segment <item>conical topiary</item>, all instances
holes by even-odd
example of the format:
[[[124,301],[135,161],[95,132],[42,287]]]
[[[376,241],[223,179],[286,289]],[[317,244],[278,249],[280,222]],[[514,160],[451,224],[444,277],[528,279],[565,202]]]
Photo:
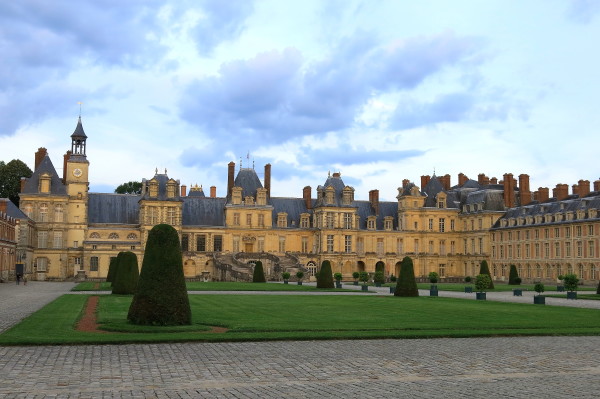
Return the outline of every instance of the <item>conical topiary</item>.
[[[160,224],[153,227],[149,233],[144,254],[144,258],[136,292],[129,309],[128,320],[135,324],[148,325],[174,325],[191,324],[191,312],[184,278],[181,248],[178,233],[173,227],[167,224]]]
[[[510,267],[509,276],[509,280],[508,284],[511,285],[518,285],[520,284],[520,280],[516,280],[519,278],[517,269],[515,265],[511,263]]]
[[[486,274],[489,276],[490,280],[490,284],[488,288],[490,289],[494,289],[494,286],[492,277],[489,269],[488,264],[486,260],[482,260],[480,265],[480,269],[479,274]]]
[[[418,289],[414,273],[413,263],[411,257],[405,256],[401,262],[400,274],[398,278],[394,296],[407,297],[418,297],[419,295]]]
[[[114,280],[117,264],[117,257],[111,257],[110,260],[106,281],[112,283]]]
[[[317,275],[317,288],[334,288],[334,283],[331,265],[329,261],[325,259],[322,263],[320,272]]]
[[[137,256],[133,253],[128,251],[126,252],[120,252],[117,257],[115,263],[115,274],[112,285],[112,294],[130,295],[135,293],[139,277],[139,273]]]
[[[264,283],[267,281],[266,280],[263,267],[261,260],[257,261],[254,268],[253,277],[253,282],[258,283]]]

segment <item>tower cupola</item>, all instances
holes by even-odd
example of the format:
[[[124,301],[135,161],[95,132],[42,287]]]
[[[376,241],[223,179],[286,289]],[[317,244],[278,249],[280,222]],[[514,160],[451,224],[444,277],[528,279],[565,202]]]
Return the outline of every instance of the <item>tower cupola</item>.
[[[72,142],[72,146],[71,151],[73,156],[81,156],[86,157],[86,141],[87,137],[82,126],[81,116],[79,116],[78,122],[75,130],[71,136]]]

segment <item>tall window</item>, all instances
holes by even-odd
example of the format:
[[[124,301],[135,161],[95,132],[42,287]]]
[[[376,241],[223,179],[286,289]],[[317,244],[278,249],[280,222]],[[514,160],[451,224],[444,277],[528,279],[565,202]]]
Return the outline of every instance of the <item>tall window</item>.
[[[239,226],[240,224],[240,214],[238,213],[234,213],[233,218],[233,225],[235,226]]]
[[[188,251],[189,249],[189,235],[187,234],[183,234],[182,237],[181,243],[182,251]]]
[[[569,242],[565,242],[565,257],[571,257],[571,243]]]
[[[444,264],[439,264],[439,275],[440,277],[444,277],[445,275],[445,271],[446,265]]]
[[[351,253],[352,251],[352,236],[350,235],[346,235],[345,238],[345,252],[347,253]]]
[[[332,235],[327,235],[327,252],[333,252],[334,248],[334,236]]]
[[[554,247],[555,245],[555,257],[558,258],[560,257],[560,244],[559,242],[555,242]]]
[[[577,257],[582,257],[583,255],[583,245],[582,241],[577,241],[576,246],[577,244]]]
[[[350,213],[344,213],[344,228],[347,229],[351,229],[352,227],[352,214]]]
[[[175,208],[171,207],[170,206],[167,210],[167,223],[171,225],[175,225],[176,223],[176,212]]]
[[[577,237],[581,237],[582,235],[582,226],[578,225],[580,226],[576,226],[576,235]]]
[[[593,236],[594,234],[594,226],[592,225],[588,225],[588,236]]]
[[[214,251],[217,252],[221,252],[223,249],[223,245],[222,236],[220,235],[215,235],[213,239],[213,243]]]
[[[544,251],[545,257],[546,259],[550,258],[550,247],[549,243],[544,243]]]
[[[530,250],[530,244],[526,244],[525,247],[526,258],[529,259],[531,255]]]
[[[431,219],[428,219],[428,228],[429,230],[433,230],[433,219],[429,218]]]
[[[258,217],[258,223],[259,227],[264,227],[264,216],[263,214],[259,214]]]
[[[398,255],[402,254],[404,252],[403,245],[403,239],[397,239],[397,251]]]
[[[445,230],[445,219],[443,218],[439,218],[439,230],[440,232],[444,232]]]
[[[46,231],[39,231],[38,234],[38,248],[47,248],[48,244],[48,232]]]
[[[540,257],[540,245],[539,243],[535,243],[535,257],[538,258]]]
[[[56,205],[54,211],[54,221],[57,222],[63,222],[64,218],[64,214],[63,210],[64,210],[63,206],[59,204],[60,205]]]
[[[42,222],[47,222],[48,220],[48,204],[44,203],[41,203],[39,209],[39,221]]]
[[[258,246],[258,252],[264,252],[265,248],[264,247],[264,237],[258,237],[258,242],[257,240]]]
[[[594,241],[588,241],[588,248],[587,257],[592,258],[596,257],[595,256],[595,250]]]
[[[383,238],[378,238],[377,241],[377,252],[378,256],[382,257],[385,251]]]
[[[429,241],[429,253],[432,254],[434,253],[434,243],[433,241]]]
[[[238,236],[233,236],[233,252],[235,253],[239,252],[240,248],[240,237]]]
[[[196,251],[203,252],[207,251],[206,250],[206,235],[202,234],[196,236]]]
[[[483,254],[484,253],[483,242],[483,238],[479,238],[478,240],[479,250],[479,254]]]
[[[326,215],[326,228],[332,229],[334,226],[333,213],[329,212],[327,212]]]
[[[63,244],[63,238],[62,231],[54,231],[53,234],[53,248],[57,249],[62,248]]]
[[[46,272],[47,270],[48,260],[49,259],[41,257],[43,258],[37,258],[36,264],[37,266],[37,271],[40,272]]]
[[[279,238],[279,251],[280,253],[284,253],[286,250],[286,238],[282,236],[280,237]]]
[[[248,227],[252,227],[252,214],[247,214],[246,217],[246,224]]]
[[[451,241],[450,244],[450,254],[454,254],[456,253],[455,242],[456,241]]]
[[[308,252],[308,237],[304,237],[303,235],[301,243],[302,247],[301,252],[306,253]]]
[[[451,231],[454,231],[455,229],[455,221],[456,220],[452,219],[450,221],[450,227]]]
[[[440,240],[439,245],[440,256],[441,255],[446,255],[446,251],[445,240]]]
[[[571,228],[569,227],[565,227],[565,238],[570,238],[571,234]]]
[[[98,261],[98,257],[94,256],[93,255],[90,259],[90,271],[98,271],[99,262]]]

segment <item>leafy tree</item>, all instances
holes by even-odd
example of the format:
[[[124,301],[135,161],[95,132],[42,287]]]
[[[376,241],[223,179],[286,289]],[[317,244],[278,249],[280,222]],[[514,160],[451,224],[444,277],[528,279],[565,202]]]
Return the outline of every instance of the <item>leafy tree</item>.
[[[9,198],[15,205],[19,206],[19,195],[21,182],[21,178],[24,177],[28,178],[32,176],[32,171],[25,163],[17,159],[15,159],[6,164],[2,161],[0,161],[0,198]]]
[[[564,284],[565,288],[569,291],[575,291],[577,288],[579,281],[579,280],[576,274],[570,273],[563,276]]]
[[[483,273],[476,276],[475,281],[475,286],[478,292],[484,292],[486,289],[490,288],[491,283],[491,279],[488,274]]]
[[[487,288],[492,289],[494,289],[494,285],[493,283],[492,276],[491,276],[487,261],[486,260],[482,260],[480,265],[480,269],[479,274],[487,274],[489,277],[490,284],[489,285]]]
[[[430,281],[432,284],[436,284],[438,282],[439,278],[439,274],[436,272],[430,272],[428,275],[428,277]]]
[[[416,281],[414,273],[413,263],[411,257],[405,256],[401,262],[400,274],[398,278],[394,296],[407,297],[418,297],[419,295]]]
[[[117,257],[111,257],[108,271],[106,281],[109,282],[113,283],[115,278],[116,270],[118,262],[117,261]]]
[[[254,269],[253,275],[253,279],[252,281],[256,283],[264,283],[267,281],[266,280],[262,263],[260,260],[256,262]]]
[[[125,252],[120,252],[116,259],[116,264],[114,278],[112,285],[112,294],[130,295],[135,293],[139,277],[139,273],[137,256],[133,252],[127,251]]]
[[[377,283],[381,284],[385,283],[385,277],[384,272],[380,271],[376,271],[374,275],[374,282]]]
[[[334,288],[334,284],[332,270],[330,262],[326,260],[322,262],[320,273],[317,274],[317,288]]]
[[[128,320],[134,324],[143,325],[178,325],[191,324],[191,312],[184,278],[181,247],[177,231],[171,226],[167,224],[160,224],[155,226],[150,230],[145,250],[143,262],[136,292],[129,309]]]
[[[130,181],[122,184],[117,187],[114,192],[120,194],[141,194],[142,187],[142,183],[140,182]]]
[[[509,276],[509,280],[508,284],[511,285],[520,285],[520,283],[521,281],[516,280],[519,279],[518,272],[516,266],[513,264],[511,264],[510,267]]]

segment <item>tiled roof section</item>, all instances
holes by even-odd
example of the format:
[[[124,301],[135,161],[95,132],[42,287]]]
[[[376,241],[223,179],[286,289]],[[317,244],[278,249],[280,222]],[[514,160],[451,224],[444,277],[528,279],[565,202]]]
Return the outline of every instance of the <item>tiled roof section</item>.
[[[343,191],[346,186],[343,181],[339,173],[335,173],[329,176],[323,186],[319,185],[317,188],[318,197],[316,202],[316,206],[343,206],[342,201]],[[334,198],[334,203],[325,203],[319,192],[324,192],[329,186],[333,187],[335,193]]]
[[[470,188],[479,189],[481,188],[480,184],[476,181],[471,179],[469,179],[460,187],[463,188]]]
[[[95,223],[121,224],[139,224],[139,205],[140,195],[120,194],[90,193],[88,196],[88,222],[92,224]]]
[[[35,170],[30,178],[27,179],[22,192],[26,194],[39,194],[39,180],[41,175],[45,173],[49,174],[51,177],[50,195],[67,195],[66,188],[61,179],[58,175],[48,155],[46,155]]]
[[[191,188],[188,194],[189,197],[205,197],[202,187],[201,187],[196,186]]]
[[[6,214],[11,217],[15,219],[28,219],[27,215],[22,212],[10,199],[6,198],[0,198],[0,201],[2,201],[6,202]]]
[[[78,121],[76,128],[71,136],[72,139],[86,139],[87,137],[82,126],[81,117],[80,115]]]
[[[550,214],[563,214],[569,212],[575,212],[583,210],[587,213],[590,209],[600,209],[600,192],[592,192],[588,196],[581,198],[577,197],[559,201],[551,201],[540,203],[533,203],[529,205],[512,208],[508,209],[505,214],[501,219],[516,218],[524,216],[534,216]]]
[[[427,196],[425,200],[425,207],[434,207],[437,205],[436,200],[437,194],[444,191],[443,186],[439,179],[434,175],[427,184],[422,190]]]
[[[153,179],[148,180],[143,178],[142,182],[144,191],[144,186],[146,191],[142,193],[141,199],[148,200],[175,201],[181,201],[179,189],[179,181],[176,181],[177,185],[175,189],[175,195],[172,199],[167,197],[167,182],[171,180],[168,176],[166,173],[162,174],[156,173]],[[151,180],[155,180],[158,182],[158,197],[151,197],[149,188]]]
[[[242,197],[253,196],[256,200],[257,194],[257,189],[263,187],[254,169],[248,168],[241,168],[236,177],[233,185],[242,188]]]
[[[293,226],[298,227],[300,224],[300,215],[303,213],[311,213],[306,207],[305,201],[301,198],[294,198],[272,197],[271,200],[271,204],[273,207],[272,218],[273,226],[277,227],[277,214],[281,212],[287,213],[288,226],[291,227]]]
[[[379,215],[377,215],[376,224],[376,230],[384,230],[384,217],[390,216],[394,218],[393,225],[395,229],[398,224],[398,202],[379,202]],[[369,216],[374,216],[373,210],[369,201],[356,201],[355,203],[358,207],[357,211],[360,218],[360,222],[359,229],[363,230],[367,228],[367,220]]]
[[[411,190],[415,187],[419,188],[413,183],[411,182],[401,187],[399,187],[399,196],[411,196]],[[420,190],[419,192],[422,194]]]
[[[226,202],[226,198],[194,197],[188,197],[183,197],[182,220],[182,224],[185,226],[225,226],[225,215],[224,211]]]

